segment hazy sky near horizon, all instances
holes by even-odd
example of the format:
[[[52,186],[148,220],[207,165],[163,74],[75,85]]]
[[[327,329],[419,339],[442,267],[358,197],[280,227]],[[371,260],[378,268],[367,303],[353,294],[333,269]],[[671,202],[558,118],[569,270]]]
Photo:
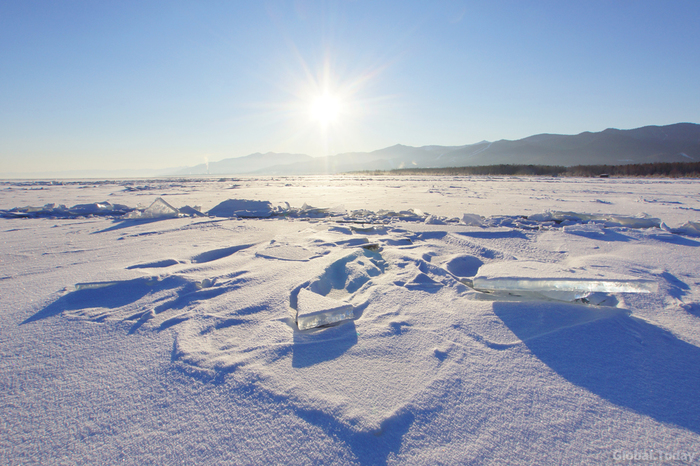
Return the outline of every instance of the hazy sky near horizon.
[[[370,151],[393,145],[464,145],[484,140],[517,139],[539,133],[575,134],[586,131],[700,121],[700,1],[684,1],[420,1],[144,1],[0,1],[0,173],[85,169],[141,169],[186,166],[267,151],[301,153],[317,156],[354,151]],[[328,121],[313,115],[313,101],[324,94],[334,106]]]

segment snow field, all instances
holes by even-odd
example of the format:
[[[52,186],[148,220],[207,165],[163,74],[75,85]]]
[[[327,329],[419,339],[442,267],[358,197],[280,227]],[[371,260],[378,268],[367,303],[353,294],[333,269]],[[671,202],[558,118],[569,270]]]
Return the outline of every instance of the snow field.
[[[696,390],[700,377],[700,304],[697,236],[680,233],[679,227],[700,217],[699,183],[619,180],[433,179],[306,178],[243,180],[230,190],[225,181],[139,182],[153,189],[128,190],[120,183],[54,186],[6,184],[2,191],[2,210],[22,205],[111,203],[147,207],[159,196],[172,206],[202,205],[205,212],[228,199],[268,200],[274,205],[345,205],[347,211],[372,210],[376,223],[324,214],[318,218],[262,218],[193,217],[133,220],[112,217],[2,219],[2,248],[0,350],[2,399],[1,462],[9,464],[115,463],[350,464],[613,464],[615,451],[697,452],[700,412]],[[588,304],[474,291],[468,281],[481,277],[653,281],[659,288],[651,293],[593,293]],[[353,318],[322,328],[298,330],[299,295],[308,293],[353,306]],[[583,214],[641,218],[642,210],[668,227],[638,228],[582,218]],[[567,224],[511,216],[553,212],[578,212]],[[382,210],[425,212],[422,221],[377,215]],[[483,223],[459,221],[465,213],[481,217]]]

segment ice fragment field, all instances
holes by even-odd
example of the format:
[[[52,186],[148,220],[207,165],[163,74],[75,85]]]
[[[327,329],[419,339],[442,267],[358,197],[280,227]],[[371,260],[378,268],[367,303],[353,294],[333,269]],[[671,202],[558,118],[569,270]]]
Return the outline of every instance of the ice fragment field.
[[[313,177],[0,183],[1,269],[0,278],[1,462],[7,464],[115,463],[138,464],[206,463],[215,464],[607,464],[639,449],[699,456],[700,433],[700,271],[700,185],[699,181],[471,177],[407,178]]]

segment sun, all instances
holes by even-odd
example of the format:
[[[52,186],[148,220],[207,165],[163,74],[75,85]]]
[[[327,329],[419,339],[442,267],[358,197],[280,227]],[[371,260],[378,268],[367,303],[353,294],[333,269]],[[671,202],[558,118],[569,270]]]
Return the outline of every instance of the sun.
[[[314,98],[311,103],[309,108],[309,112],[311,119],[319,124],[323,127],[327,127],[336,121],[341,113],[342,107],[341,101],[337,96],[327,93],[325,93]]]

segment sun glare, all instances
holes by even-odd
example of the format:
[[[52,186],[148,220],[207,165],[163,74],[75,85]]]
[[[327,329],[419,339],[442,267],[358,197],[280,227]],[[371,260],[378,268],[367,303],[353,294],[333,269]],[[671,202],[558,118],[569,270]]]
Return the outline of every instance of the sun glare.
[[[337,97],[329,94],[324,94],[317,97],[311,102],[310,111],[310,115],[312,120],[317,122],[321,125],[325,127],[336,121],[341,111],[341,102]]]

